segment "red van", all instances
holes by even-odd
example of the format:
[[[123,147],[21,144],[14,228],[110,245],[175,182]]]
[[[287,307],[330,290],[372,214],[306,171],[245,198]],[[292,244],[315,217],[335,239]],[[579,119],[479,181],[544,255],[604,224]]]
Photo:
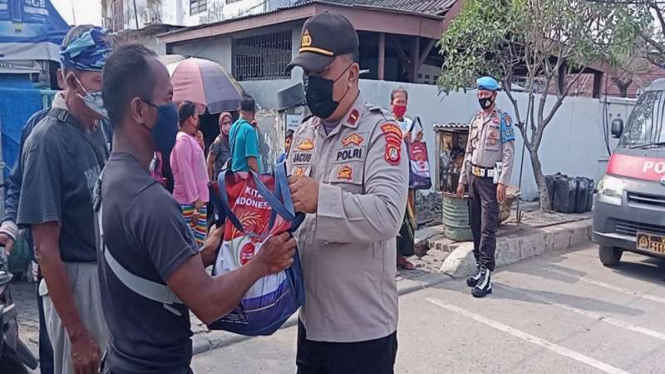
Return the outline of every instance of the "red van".
[[[652,256],[665,257],[665,79],[660,79],[653,82],[638,99],[625,127],[619,119],[612,123],[612,135],[620,140],[609,161],[605,175],[601,180],[594,198],[594,207],[592,240],[599,245],[599,258],[605,266],[616,266],[620,261],[624,250]]]

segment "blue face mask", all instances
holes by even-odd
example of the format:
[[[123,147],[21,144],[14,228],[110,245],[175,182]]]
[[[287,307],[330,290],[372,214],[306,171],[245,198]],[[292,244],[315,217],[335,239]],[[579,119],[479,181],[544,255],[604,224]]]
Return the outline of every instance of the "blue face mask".
[[[178,110],[173,102],[164,105],[158,106],[149,102],[144,100],[148,104],[156,108],[157,110],[157,116],[156,121],[151,130],[151,135],[157,151],[164,155],[169,154],[174,147],[178,130]]]
[[[108,117],[107,111],[104,107],[104,103],[101,91],[92,92],[88,92],[86,88],[82,84],[79,79],[75,76],[77,82],[86,94],[84,95],[79,95],[87,107],[93,111],[101,117],[107,119]]]

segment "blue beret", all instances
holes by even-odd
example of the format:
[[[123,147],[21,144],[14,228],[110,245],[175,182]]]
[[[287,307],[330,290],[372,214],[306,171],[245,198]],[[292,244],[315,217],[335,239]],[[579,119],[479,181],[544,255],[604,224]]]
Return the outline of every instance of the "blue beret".
[[[487,76],[485,76],[478,79],[477,82],[478,89],[483,90],[496,91],[500,90],[498,83],[494,78]]]

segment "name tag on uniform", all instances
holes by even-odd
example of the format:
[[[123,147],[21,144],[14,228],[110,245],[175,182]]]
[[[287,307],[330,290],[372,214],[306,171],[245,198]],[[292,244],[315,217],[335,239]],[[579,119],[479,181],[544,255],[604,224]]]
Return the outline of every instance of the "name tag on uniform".
[[[313,158],[313,152],[293,152],[292,159],[292,160],[293,165],[310,164]]]

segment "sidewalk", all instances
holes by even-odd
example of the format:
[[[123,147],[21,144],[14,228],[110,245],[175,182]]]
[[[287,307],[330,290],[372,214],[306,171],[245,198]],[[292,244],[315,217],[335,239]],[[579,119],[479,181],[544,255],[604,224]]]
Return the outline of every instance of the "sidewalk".
[[[591,213],[579,214],[563,214],[557,213],[543,214],[527,206],[532,211],[526,211],[520,224],[515,223],[514,215],[500,227],[497,240],[497,266],[504,266],[547,252],[563,250],[589,240],[588,234],[591,226]],[[465,277],[475,271],[475,261],[472,255],[473,246],[471,242],[454,242],[443,237],[442,225],[424,228],[416,232],[416,255],[409,259],[418,267],[413,271],[400,271],[397,278],[398,293],[402,295],[426,288],[450,279]],[[25,283],[15,283],[11,285],[15,302],[18,307],[21,337],[37,355],[38,349],[38,314],[34,289],[36,285]],[[194,353],[198,354],[216,348],[246,340],[246,337],[219,331],[209,331],[205,325],[191,314],[194,348]],[[283,327],[295,325],[298,318],[294,315]]]

